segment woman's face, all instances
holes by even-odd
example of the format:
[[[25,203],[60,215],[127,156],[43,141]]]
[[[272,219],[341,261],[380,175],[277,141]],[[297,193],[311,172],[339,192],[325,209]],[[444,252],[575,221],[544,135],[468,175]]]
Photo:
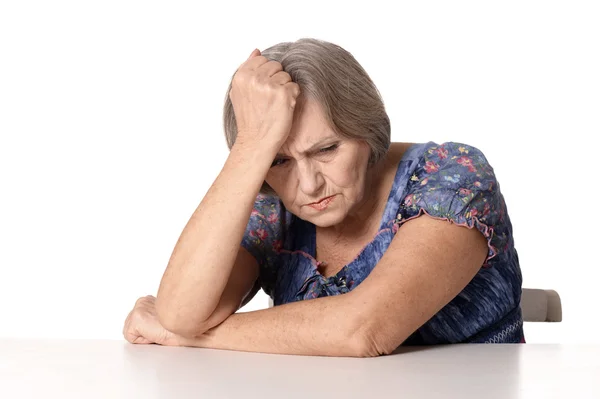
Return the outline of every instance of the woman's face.
[[[289,137],[275,158],[266,178],[266,182],[272,187],[288,210],[299,217],[321,227],[329,227],[340,223],[364,201],[369,178],[367,168],[370,149],[366,142],[341,138],[333,132],[324,119],[318,103],[307,99],[295,114]]]

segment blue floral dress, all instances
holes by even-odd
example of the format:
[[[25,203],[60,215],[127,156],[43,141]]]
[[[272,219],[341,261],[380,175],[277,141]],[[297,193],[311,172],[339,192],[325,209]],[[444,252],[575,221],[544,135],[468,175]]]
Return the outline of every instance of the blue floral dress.
[[[399,164],[377,235],[363,249],[355,259],[345,266],[335,275],[327,278],[319,273],[316,258],[316,230],[314,225],[301,219],[287,211],[277,197],[258,194],[241,244],[257,259],[260,271],[253,293],[262,288],[273,300],[275,306],[291,302],[350,292],[367,277],[381,258],[399,229],[407,221],[425,214],[465,227],[476,228],[488,239],[488,255],[478,273],[457,296],[410,336],[402,345],[419,345],[461,343],[524,343],[523,320],[520,306],[522,279],[517,252],[514,246],[512,227],[503,196],[493,170],[482,152],[476,148],[465,144],[450,142],[439,144],[430,142],[413,144],[404,154]]]

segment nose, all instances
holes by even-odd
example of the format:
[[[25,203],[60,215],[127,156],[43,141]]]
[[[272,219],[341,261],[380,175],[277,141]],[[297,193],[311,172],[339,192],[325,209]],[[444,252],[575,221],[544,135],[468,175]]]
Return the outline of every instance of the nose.
[[[302,192],[309,197],[313,197],[321,191],[321,189],[325,182],[321,171],[310,162],[304,161],[306,162],[298,162],[298,169],[299,187]]]

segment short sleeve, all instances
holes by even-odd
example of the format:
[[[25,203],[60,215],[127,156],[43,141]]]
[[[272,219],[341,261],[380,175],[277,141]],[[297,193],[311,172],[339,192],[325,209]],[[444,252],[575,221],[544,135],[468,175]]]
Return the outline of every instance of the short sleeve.
[[[476,227],[486,238],[488,243],[488,254],[483,265],[488,266],[488,261],[497,255],[498,240],[494,233],[495,228],[501,223],[505,212],[505,204],[492,168],[482,152],[476,148],[465,144],[449,142],[426,148],[407,184],[406,193],[400,204],[394,227],[395,232],[405,222],[424,213],[435,218],[447,220],[453,223],[470,228]]]
[[[278,197],[259,194],[255,201],[241,244],[256,259],[260,269],[259,276],[259,282],[264,291],[271,297],[275,279],[275,272],[277,268],[277,260],[279,251],[282,247],[285,220],[284,213],[285,211]]]

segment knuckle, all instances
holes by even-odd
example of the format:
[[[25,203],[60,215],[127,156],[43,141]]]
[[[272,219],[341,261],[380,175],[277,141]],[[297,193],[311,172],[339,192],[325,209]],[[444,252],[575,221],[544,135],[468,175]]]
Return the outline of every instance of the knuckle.
[[[240,69],[235,75],[233,79],[234,82],[243,82],[247,80],[249,75],[251,75],[251,71],[249,71],[245,69]]]
[[[238,74],[236,74],[236,75],[232,80],[231,84],[232,88],[235,87],[239,86],[243,81],[244,79],[242,75]]]
[[[277,61],[272,60],[267,63],[273,67],[275,67],[281,69],[283,68],[281,63]]]
[[[275,90],[276,94],[279,99],[284,100],[288,97],[288,94],[285,89],[282,89],[280,85],[279,87],[275,88]]]
[[[285,84],[291,81],[292,80],[289,74],[282,72],[278,72],[278,73],[276,76],[277,79],[280,84]]]
[[[266,82],[265,81],[264,90],[266,94],[273,96],[271,95],[276,95],[278,90],[277,89],[277,85],[270,81]]]
[[[300,92],[300,88],[296,84],[292,83],[290,83],[288,87],[287,86],[288,91],[293,97],[297,97],[299,92]]]
[[[260,76],[259,76],[256,74],[250,74],[252,75],[245,76],[244,80],[242,84],[245,86],[253,86],[257,84],[260,84],[261,80]]]
[[[137,310],[132,313],[130,322],[130,326],[133,325],[135,325],[143,321],[144,316],[140,310]]]
[[[134,344],[137,337],[133,332],[128,332],[125,338],[128,342]]]

